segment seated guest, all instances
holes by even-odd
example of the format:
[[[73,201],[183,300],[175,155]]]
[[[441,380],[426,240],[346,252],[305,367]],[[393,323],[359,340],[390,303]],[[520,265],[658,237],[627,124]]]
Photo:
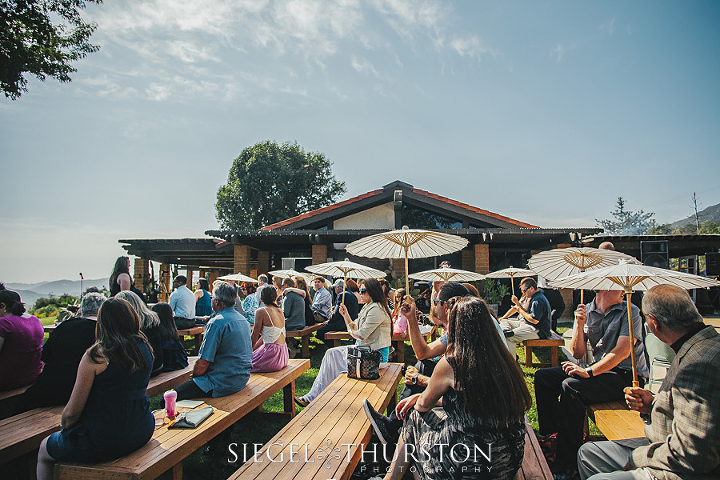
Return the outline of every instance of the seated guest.
[[[255,295],[256,299],[257,299],[258,307],[263,306],[263,305],[260,299],[260,294],[263,289],[272,286],[268,284],[269,280],[267,274],[261,274],[258,278],[258,284]]]
[[[352,320],[357,319],[359,308],[357,297],[350,290],[344,290],[344,281],[339,279],[334,282],[333,286],[336,294],[336,299],[332,314],[330,318],[323,327],[316,331],[316,337],[325,343],[325,336],[326,332],[343,331],[347,330],[344,318],[340,313],[340,305],[344,304]]]
[[[314,280],[315,293],[311,307],[311,309],[314,315],[314,324],[323,323],[329,318],[332,305],[332,297],[329,291],[325,288],[326,282],[323,277],[316,277]]]
[[[211,306],[211,296],[209,292],[209,286],[208,281],[204,278],[199,278],[196,284],[196,288],[194,294],[196,300],[195,311],[195,317],[199,316],[202,317],[211,315],[213,312]]]
[[[524,412],[532,406],[532,400],[525,383],[523,373],[513,357],[505,347],[483,300],[471,296],[448,301],[449,320],[447,354],[439,360],[424,391],[406,398],[399,402],[395,410],[398,417],[404,420],[401,439],[396,452],[396,459],[384,479],[402,479],[411,462],[415,458],[415,476],[422,479],[451,478],[485,478],[512,479],[523,462],[525,437]],[[454,448],[441,448],[461,444],[469,455],[453,453]],[[479,449],[485,455],[477,455]]]
[[[593,301],[587,305],[580,305],[575,312],[575,324],[569,352],[575,358],[585,357],[588,339],[592,348],[593,363],[587,369],[570,362],[564,362],[561,366],[540,369],[536,372],[534,381],[540,434],[545,435],[557,432],[557,470],[566,470],[569,475],[574,475],[577,467],[577,452],[583,440],[583,424],[587,405],[615,401],[624,399],[623,389],[632,384],[632,372],[631,349],[634,348],[638,374],[643,378],[648,375],[642,339],[642,319],[638,309],[632,305],[633,331],[635,339],[630,337],[627,307],[622,290],[598,291]]]
[[[523,296],[527,298],[527,305],[519,300],[516,296],[512,296],[513,307],[502,318],[500,324],[503,330],[511,330],[511,334],[506,338],[512,343],[518,344],[525,340],[536,339],[545,339],[551,337],[551,308],[549,302],[543,293],[538,289],[535,281],[531,278],[524,278],[519,285]],[[509,320],[504,318],[518,312],[518,320]]]
[[[245,318],[252,326],[254,323],[255,312],[258,307],[258,300],[255,293],[256,289],[254,284],[250,282],[243,282],[238,290],[242,303],[242,307],[245,312]]]
[[[407,330],[408,326],[407,319],[401,310],[402,303],[405,296],[405,289],[403,288],[395,290],[394,308],[392,316],[393,324],[393,335],[397,335],[407,337]]]
[[[359,313],[356,322],[352,320],[345,306],[340,306],[340,312],[344,319],[348,331],[357,341],[357,346],[366,346],[381,352],[383,362],[387,362],[391,343],[391,334],[392,328],[390,316],[380,283],[374,279],[367,279],[362,282],[359,292],[363,297],[364,306]],[[341,373],[347,372],[347,345],[328,349],[322,360],[318,375],[313,383],[311,390],[304,397],[295,397],[295,402],[302,406],[306,406]]]
[[[305,301],[304,297],[306,293],[305,291],[295,288],[295,282],[289,278],[282,279],[281,287],[283,292],[282,311],[284,315],[284,324],[287,330],[291,331],[296,330],[302,330],[305,326]],[[263,303],[267,304],[263,299]]]
[[[400,395],[401,400],[418,393],[422,393],[427,387],[431,376],[441,355],[445,354],[448,347],[448,336],[449,308],[450,300],[457,297],[466,297],[471,293],[466,286],[457,282],[440,283],[440,289],[433,301],[434,306],[431,310],[431,319],[438,326],[446,330],[441,337],[429,344],[420,333],[415,302],[408,295],[404,298],[401,310],[408,320],[408,330],[412,346],[418,361],[414,366],[408,366],[405,371],[404,387]],[[394,411],[388,416],[383,415],[375,410],[368,402],[363,402],[364,409],[378,437],[383,444],[397,442],[403,422]],[[493,324],[500,339],[504,344],[504,335],[498,323],[493,319]],[[511,351],[513,358],[515,351]]]
[[[84,354],[96,341],[95,335],[98,311],[105,300],[105,296],[99,293],[87,293],[81,300],[79,317],[71,317],[58,326],[51,332],[42,349],[43,369],[35,381],[18,400],[13,415],[43,406],[63,405],[68,402],[75,383],[79,364]]]
[[[232,394],[243,389],[249,379],[252,366],[252,347],[250,337],[250,328],[246,320],[234,309],[236,294],[235,287],[226,282],[215,282],[212,300],[212,307],[216,315],[208,321],[199,354],[193,370],[193,378],[175,388],[178,400],[205,397],[219,397]]]
[[[638,387],[625,387],[625,400],[630,408],[639,412],[646,425],[644,438],[586,443],[578,451],[578,467],[582,479],[715,479],[720,478],[720,367],[720,336],[712,326],[706,326],[686,290],[674,286],[660,285],[650,289],[643,298],[642,307],[649,329],[657,338],[671,347],[676,354],[657,395]]]
[[[149,380],[153,359],[150,346],[140,331],[140,320],[132,307],[125,300],[112,298],[103,303],[98,314],[97,325],[97,341],[83,356],[78,369],[77,379],[69,401],[62,412],[61,431],[53,434],[43,440],[39,449],[37,464],[37,476],[39,480],[52,479],[54,465],[56,461],[91,463],[106,461],[126,455],[140,448],[151,439],[155,426],[155,420],[149,408],[149,401],[145,394]]]
[[[161,358],[162,370],[164,372],[179,370],[188,366],[188,358],[174,323],[172,310],[168,303],[158,303],[152,306],[152,311],[156,313],[159,319],[159,324],[155,329],[157,338],[159,342],[159,348],[154,350],[154,355]]]
[[[1,290],[0,295],[0,391],[15,389],[33,383],[40,372],[42,367],[41,355],[44,336],[43,326],[37,317],[29,315],[25,316],[25,307],[18,293],[10,290]]]
[[[162,340],[159,327],[160,323],[158,315],[153,311],[148,308],[136,294],[130,291],[121,291],[114,297],[126,300],[134,309],[140,319],[142,332],[147,338],[154,354],[154,361],[151,376],[155,376],[163,370],[163,359],[161,354],[155,353],[161,350]]]
[[[189,329],[195,325],[195,295],[186,287],[187,279],[184,275],[177,275],[173,281],[173,288],[176,290],[170,295],[169,302],[174,314],[174,319],[178,330]],[[233,300],[233,306],[235,304]]]
[[[288,364],[289,358],[288,348],[285,341],[285,318],[281,309],[276,304],[277,291],[273,288],[265,288],[261,293],[261,300],[266,305],[256,312],[256,322],[253,328],[251,340],[253,346],[252,365],[251,373],[260,372],[272,372],[281,370]]]
[[[301,277],[296,277],[295,282],[298,289],[305,292],[304,298],[305,304],[305,326],[315,325],[315,318],[314,313],[311,307],[312,304],[309,289],[307,283],[305,279]]]

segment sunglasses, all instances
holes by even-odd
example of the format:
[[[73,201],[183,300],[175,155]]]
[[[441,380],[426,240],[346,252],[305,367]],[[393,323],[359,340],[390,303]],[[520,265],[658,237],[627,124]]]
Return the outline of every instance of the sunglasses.
[[[451,297],[451,298],[447,300],[433,299],[433,304],[437,306],[437,305],[442,306],[446,304],[451,308],[456,302],[456,301],[462,297],[458,296],[455,296],[457,297]]]
[[[442,306],[447,302],[445,300],[433,299],[433,304],[437,306],[437,305]]]
[[[365,288],[360,288],[359,291],[360,294],[364,294],[368,292],[367,291]]]

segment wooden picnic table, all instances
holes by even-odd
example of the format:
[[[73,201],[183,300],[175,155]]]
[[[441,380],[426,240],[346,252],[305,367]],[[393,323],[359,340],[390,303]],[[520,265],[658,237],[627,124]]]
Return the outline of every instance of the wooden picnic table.
[[[181,339],[185,336],[193,336],[196,349],[194,354],[198,354],[202,344],[203,336],[206,326],[204,325],[200,326],[196,326],[186,329],[178,330],[178,333]]]

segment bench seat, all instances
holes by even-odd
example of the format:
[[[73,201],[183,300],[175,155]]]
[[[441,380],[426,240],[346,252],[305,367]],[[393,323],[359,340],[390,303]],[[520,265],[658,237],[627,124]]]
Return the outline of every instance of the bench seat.
[[[609,440],[618,440],[642,437],[645,437],[644,424],[637,411],[630,410],[624,402],[617,401],[587,406],[587,411],[588,415],[593,421],[605,437]]]
[[[292,359],[284,369],[277,372],[252,374],[248,383],[240,392],[222,397],[201,399],[214,408],[214,413],[196,429],[168,429],[167,426],[156,427],[153,437],[145,446],[126,456],[112,461],[94,465],[61,463],[56,464],[54,474],[56,480],[69,479],[75,480],[96,478],[111,479],[154,479],[170,469],[174,479],[182,479],[182,460],[229,427],[245,415],[261,406],[263,402],[279,391],[284,390],[286,412],[291,415],[295,414],[294,395],[295,379],[310,367],[310,361],[306,359]]]
[[[300,330],[287,331],[285,335],[287,339],[288,338],[301,338],[301,356],[304,358],[310,358],[309,341],[309,337],[316,331],[320,329],[324,325],[320,323],[312,325],[308,326]]]
[[[540,339],[526,340],[522,342],[525,347],[525,367],[540,367],[559,366],[558,349],[563,346],[565,342],[563,338],[552,330],[551,332],[551,337],[547,339]],[[551,347],[551,363],[533,362],[532,359],[532,347]]]
[[[37,450],[42,440],[49,435],[60,430],[60,423],[63,406],[55,406],[51,407],[41,407],[5,419],[0,421],[0,465],[20,456]],[[189,364],[186,368],[170,372],[164,372],[150,379],[146,393],[147,397],[153,397],[186,381],[190,378],[197,357],[189,357]]]
[[[543,454],[537,438],[530,424],[529,419],[525,416],[526,436],[523,462],[520,469],[515,476],[513,480],[551,480],[554,478],[552,473]]]
[[[379,412],[395,406],[397,387],[402,377],[402,365],[395,363],[381,364],[380,379],[372,381],[351,379],[345,374],[339,375],[326,389],[259,451],[258,458],[264,459],[262,463],[252,461],[252,453],[248,453],[248,461],[229,478],[233,480],[250,478],[255,479],[348,479],[359,462],[361,454],[360,444],[368,444],[372,428],[362,408],[362,400],[366,398]],[[271,463],[265,455],[269,448],[272,459],[279,460],[282,451],[283,460]],[[310,452],[309,459],[314,461],[304,462],[305,448]],[[290,461],[291,449],[296,452],[295,461]],[[239,461],[243,461],[242,451],[238,451]]]

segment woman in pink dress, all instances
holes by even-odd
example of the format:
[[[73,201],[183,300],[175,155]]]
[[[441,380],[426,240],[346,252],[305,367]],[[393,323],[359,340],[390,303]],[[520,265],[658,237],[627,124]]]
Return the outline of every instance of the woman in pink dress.
[[[251,373],[278,371],[287,366],[289,359],[289,353],[285,339],[285,318],[281,309],[275,303],[277,296],[276,288],[263,288],[261,292],[261,301],[265,306],[257,309],[255,313],[255,320],[251,337],[253,347],[252,368]]]
[[[30,315],[24,315],[25,308],[18,293],[10,290],[1,290],[0,295],[0,391],[5,391],[32,384],[42,369],[41,353],[44,336],[43,326],[37,317]]]

